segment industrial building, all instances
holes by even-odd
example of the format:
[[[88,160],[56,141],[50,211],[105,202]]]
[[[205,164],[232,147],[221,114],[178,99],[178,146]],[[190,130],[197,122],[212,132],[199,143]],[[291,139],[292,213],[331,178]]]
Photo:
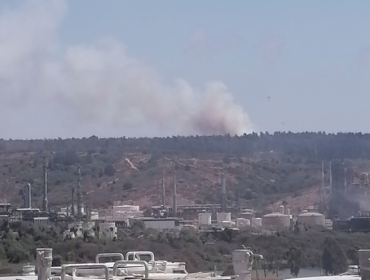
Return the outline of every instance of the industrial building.
[[[141,218],[134,218],[130,219],[130,225],[131,225],[136,221],[142,221],[144,224],[146,228],[152,228],[158,230],[168,230],[181,229],[182,227],[182,223],[180,223],[180,219],[178,218],[153,218],[143,217]]]

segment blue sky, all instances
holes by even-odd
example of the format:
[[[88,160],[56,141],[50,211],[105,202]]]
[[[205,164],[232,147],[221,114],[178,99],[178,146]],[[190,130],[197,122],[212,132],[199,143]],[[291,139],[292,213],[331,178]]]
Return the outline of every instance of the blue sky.
[[[201,88],[210,81],[222,81],[232,95],[236,104],[242,107],[256,131],[316,131],[339,132],[355,131],[370,132],[368,125],[368,110],[370,102],[370,1],[249,1],[245,0],[235,1],[188,0],[184,1],[132,1],[113,0],[107,1],[92,0],[86,1],[69,1],[64,2],[60,18],[53,42],[57,42],[60,52],[71,46],[91,46],[103,38],[109,37],[124,45],[126,54],[154,70],[164,86],[179,78],[186,80],[193,88]],[[4,138],[33,138],[54,137],[87,136],[94,134],[105,136],[117,136],[124,134],[131,136],[162,136],[183,133],[173,128],[173,124],[160,129],[146,121],[152,119],[152,114],[147,115],[141,123],[128,127],[119,123],[120,133],[115,126],[103,131],[90,124],[81,123],[83,130],[69,129],[67,114],[52,119],[47,129],[34,129],[21,133],[23,123],[19,120],[5,127]],[[0,9],[9,8],[15,13],[27,2],[18,0],[10,6],[8,2],[0,2]],[[31,108],[15,108],[12,113],[19,115],[18,110],[27,111]],[[52,126],[59,121],[61,130],[55,130]],[[32,122],[36,123],[42,116],[37,114]],[[187,129],[185,134],[202,132]],[[36,104],[32,111],[38,111]],[[33,126],[31,122],[26,127]],[[165,122],[163,117],[160,122]]]

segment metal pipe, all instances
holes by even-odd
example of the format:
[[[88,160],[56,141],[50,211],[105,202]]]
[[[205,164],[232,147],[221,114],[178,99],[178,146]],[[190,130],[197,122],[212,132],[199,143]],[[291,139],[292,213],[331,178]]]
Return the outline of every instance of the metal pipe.
[[[78,269],[87,269],[91,268],[96,269],[102,268],[103,270],[104,268],[105,280],[109,280],[110,279],[109,275],[109,271],[108,267],[104,264],[88,263],[86,264],[68,264],[62,265],[61,272],[61,280],[65,280],[65,277],[67,268]]]
[[[144,277],[141,279],[148,279],[149,275],[149,270],[148,263],[144,261],[135,261],[129,260],[131,261],[125,260],[119,260],[121,261],[116,261],[113,266],[113,271],[112,276],[117,276],[117,269],[119,265],[134,264],[143,265],[144,267]]]
[[[149,251],[129,251],[126,255],[126,260],[129,260],[130,257],[133,256],[133,260],[135,260],[135,257],[138,256],[150,256],[150,261],[153,262],[155,261],[154,254],[153,252]]]
[[[100,258],[116,257],[118,257],[121,259],[119,260],[124,260],[124,258],[123,254],[119,253],[101,253],[96,255],[95,260],[96,263],[101,263],[99,262]]]

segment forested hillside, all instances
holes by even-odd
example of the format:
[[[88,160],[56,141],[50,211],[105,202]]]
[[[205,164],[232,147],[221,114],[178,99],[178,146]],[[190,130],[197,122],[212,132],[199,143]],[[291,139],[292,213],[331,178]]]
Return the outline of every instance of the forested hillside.
[[[363,171],[368,171],[370,155],[370,134],[362,134],[288,133],[278,132],[272,135],[267,133],[238,136],[200,136],[157,138],[99,138],[94,136],[81,139],[27,140],[0,140],[0,191],[2,199],[20,205],[23,185],[28,182],[33,186],[33,198],[36,207],[41,202],[43,157],[47,157],[49,164],[49,197],[50,205],[64,205],[70,201],[71,187],[76,185],[77,179],[76,173],[77,165],[81,165],[84,200],[92,207],[102,207],[110,205],[115,201],[123,201],[129,203],[136,203],[143,207],[160,203],[160,192],[163,170],[165,170],[165,182],[167,187],[168,203],[170,202],[173,167],[171,160],[176,160],[178,184],[179,204],[208,203],[220,202],[220,175],[223,171],[227,177],[227,197],[229,205],[240,204],[256,207],[276,206],[283,201],[290,201],[292,208],[306,207],[318,203],[318,188],[321,183],[321,160],[344,159],[357,169]]]

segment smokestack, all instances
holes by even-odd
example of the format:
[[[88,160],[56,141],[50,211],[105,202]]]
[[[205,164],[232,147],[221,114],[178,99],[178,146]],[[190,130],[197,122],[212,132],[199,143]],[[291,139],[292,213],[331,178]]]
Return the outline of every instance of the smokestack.
[[[347,169],[345,166],[344,171],[344,187],[346,193],[347,190]]]
[[[29,183],[25,185],[23,190],[24,204],[24,208],[32,208],[31,203],[31,186]]]
[[[329,177],[330,181],[329,186],[330,192],[331,194],[332,190],[332,163],[330,160],[330,165],[329,169],[330,179]]]
[[[177,217],[177,193],[176,186],[177,188],[176,184],[177,182],[176,173],[176,164],[174,161],[174,177],[173,194],[173,216],[176,217]]]
[[[78,178],[77,193],[77,214],[80,218],[82,215],[82,198],[81,181],[81,172],[79,164],[78,167],[78,171],[77,169],[78,174]]]
[[[321,211],[323,211],[323,204],[322,206],[323,202],[323,191],[325,186],[325,182],[324,165],[324,161],[322,161],[322,181],[320,189],[320,191],[319,196],[320,194],[319,200],[320,206],[319,204],[320,210]]]
[[[163,168],[162,186],[162,204],[164,208],[166,205],[166,201],[165,186],[165,169]]]
[[[44,163],[43,167],[44,173],[44,186],[43,203],[43,208],[42,206],[43,211],[47,212],[48,210],[48,196],[47,198],[48,190],[48,162],[46,157],[44,157]]]
[[[72,207],[71,211],[71,215],[74,216],[75,214],[75,203],[74,205],[75,198],[74,200],[75,194],[74,196],[75,190],[75,186],[72,186],[71,189],[72,203],[71,207]]]
[[[225,179],[225,175],[226,174],[222,173],[221,182],[221,212],[225,213],[226,211],[226,188]]]

